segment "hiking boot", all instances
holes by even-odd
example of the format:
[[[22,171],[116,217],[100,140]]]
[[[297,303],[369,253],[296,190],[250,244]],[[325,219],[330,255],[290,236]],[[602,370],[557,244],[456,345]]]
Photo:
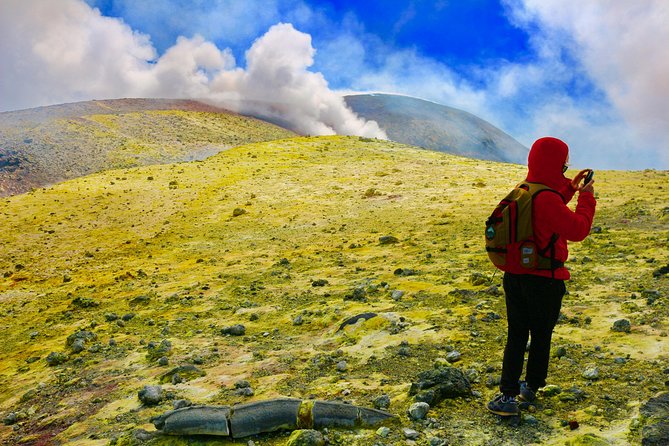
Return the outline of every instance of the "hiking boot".
[[[532,403],[536,400],[536,391],[529,386],[525,381],[520,381],[520,390],[519,399],[525,402]]]
[[[489,411],[495,414],[502,416],[515,416],[519,415],[520,411],[515,397],[509,397],[502,394],[498,394],[493,400],[488,403],[487,407]]]

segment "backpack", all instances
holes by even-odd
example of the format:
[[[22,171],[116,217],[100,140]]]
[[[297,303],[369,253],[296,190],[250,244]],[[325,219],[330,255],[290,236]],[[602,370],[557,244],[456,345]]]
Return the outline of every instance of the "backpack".
[[[529,273],[533,270],[550,270],[552,273],[564,263],[555,260],[555,243],[560,236],[554,232],[547,246],[540,248],[533,239],[532,210],[533,199],[540,193],[547,191],[560,193],[542,184],[537,183],[523,182],[516,186],[496,207],[486,221],[485,238],[486,250],[491,261],[497,268],[514,273],[525,270]]]

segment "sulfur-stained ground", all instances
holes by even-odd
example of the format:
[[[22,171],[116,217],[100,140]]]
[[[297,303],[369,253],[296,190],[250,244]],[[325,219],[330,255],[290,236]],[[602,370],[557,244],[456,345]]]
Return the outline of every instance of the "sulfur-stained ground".
[[[549,379],[554,395],[542,395],[535,412],[526,412],[520,426],[509,426],[486,412],[485,404],[496,393],[506,329],[501,279],[487,259],[482,243],[483,222],[496,203],[524,176],[526,167],[450,156],[385,141],[333,136],[280,140],[237,147],[202,161],[103,172],[0,201],[0,414],[7,421],[0,429],[3,444],[71,444],[78,445],[139,444],[135,430],[155,431],[149,418],[172,408],[173,399],[187,399],[198,404],[233,404],[282,396],[347,401],[370,408],[382,394],[391,398],[389,410],[401,417],[386,439],[371,430],[328,432],[331,443],[345,445],[408,444],[400,428],[413,428],[421,434],[415,444],[426,445],[435,437],[456,445],[547,444],[640,444],[645,419],[639,416],[639,406],[668,387],[669,261],[669,172],[596,172],[598,204],[593,233],[583,242],[571,244],[571,279],[555,333]],[[411,381],[437,363],[461,368],[472,381],[472,397],[448,400],[430,409],[427,421],[413,422],[406,415]],[[247,444],[247,440],[155,437],[149,444]],[[139,389],[160,383],[172,398],[146,408],[137,397]],[[161,377],[179,365],[194,365],[206,375],[184,375],[181,381]],[[289,433],[274,433],[252,438],[256,445],[284,445]],[[92,333],[77,354],[66,339],[82,330]],[[379,315],[337,330],[347,318],[367,312]],[[240,380],[248,381],[254,393],[245,397],[235,387]],[[621,318],[630,321],[630,332],[611,330]],[[243,335],[222,334],[225,328],[243,324]],[[461,358],[451,364],[446,358],[455,351]],[[568,422],[577,420],[579,427],[571,431]]]

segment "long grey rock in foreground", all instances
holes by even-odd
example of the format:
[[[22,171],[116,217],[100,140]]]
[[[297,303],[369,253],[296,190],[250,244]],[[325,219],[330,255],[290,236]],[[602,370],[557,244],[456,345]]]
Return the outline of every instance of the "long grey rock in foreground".
[[[396,419],[395,415],[381,410],[365,408],[337,402],[316,401],[285,398],[255,402],[232,406],[192,406],[166,412],[152,420],[156,428],[169,435],[203,435],[226,436],[238,438],[281,430],[286,430],[333,427],[373,427]]]
[[[154,425],[166,434],[185,435],[205,435],[230,436],[229,420],[230,416],[230,408],[226,406],[219,407],[205,406],[192,406],[170,411],[160,416],[154,420]]]

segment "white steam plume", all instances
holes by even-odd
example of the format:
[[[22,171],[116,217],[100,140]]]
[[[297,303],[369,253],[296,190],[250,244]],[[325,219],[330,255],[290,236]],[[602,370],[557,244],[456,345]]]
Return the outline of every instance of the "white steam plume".
[[[2,0],[0,7],[0,111],[12,110],[56,103],[82,100],[127,97],[157,97],[201,99],[222,106],[235,104],[241,112],[251,112],[278,119],[300,132],[312,134],[332,134],[336,133],[385,138],[385,134],[374,121],[364,121],[347,108],[342,98],[331,90],[321,74],[308,71],[313,62],[314,51],[310,36],[295,30],[291,24],[277,24],[256,41],[247,53],[248,69],[238,68],[230,49],[221,50],[198,35],[191,38],[182,37],[158,59],[148,36],[134,31],[121,20],[104,16],[80,0],[60,0],[56,3],[37,0]]]

